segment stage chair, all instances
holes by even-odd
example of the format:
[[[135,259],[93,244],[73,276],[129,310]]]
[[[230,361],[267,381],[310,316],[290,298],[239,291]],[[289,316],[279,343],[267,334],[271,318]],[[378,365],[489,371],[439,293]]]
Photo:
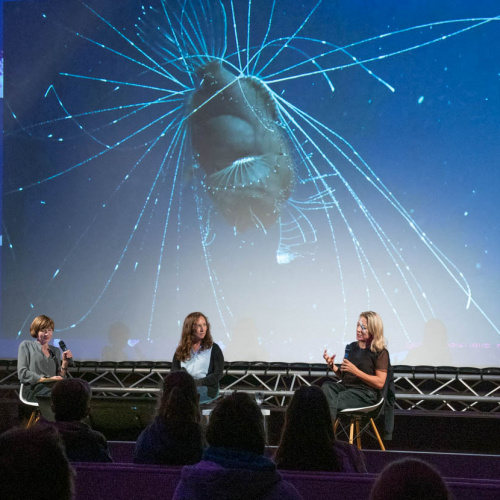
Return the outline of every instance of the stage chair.
[[[385,452],[385,447],[379,433],[374,420],[381,414],[385,399],[382,397],[376,404],[369,406],[357,408],[349,408],[340,411],[334,425],[334,432],[336,436],[339,425],[342,431],[349,439],[349,444],[354,444],[355,438],[358,449],[362,450],[361,441],[361,436],[365,431],[377,439],[381,450]],[[349,424],[344,426],[341,420],[344,416],[349,418]],[[374,434],[369,431],[370,424]]]
[[[334,433],[336,434],[339,425],[343,425],[340,419],[345,416],[349,418],[349,433],[347,433],[347,426],[342,426],[342,430],[349,439],[350,444],[354,444],[354,429],[356,433],[356,442],[357,446],[361,451],[361,435],[365,432],[377,439],[381,450],[385,452],[385,447],[376,425],[375,420],[384,412],[384,439],[391,440],[392,436],[394,421],[394,406],[395,398],[394,375],[393,367],[389,364],[388,371],[385,383],[381,393],[380,399],[376,404],[369,406],[357,408],[350,408],[342,410],[338,413],[338,417],[334,425]],[[373,434],[370,430],[370,425],[373,430]]]
[[[40,413],[39,404],[36,402],[31,402],[25,399],[23,395],[24,384],[21,384],[20,387],[19,394],[19,398],[22,403],[29,406],[33,407],[29,420],[26,426],[27,429],[36,423],[40,417]]]

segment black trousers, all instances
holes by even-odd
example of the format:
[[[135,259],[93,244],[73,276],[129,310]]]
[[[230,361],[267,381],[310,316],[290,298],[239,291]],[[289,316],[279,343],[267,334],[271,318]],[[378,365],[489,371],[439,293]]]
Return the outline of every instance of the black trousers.
[[[327,399],[333,423],[336,420],[338,411],[349,408],[355,408],[373,405],[378,401],[378,394],[375,390],[371,390],[367,388],[359,387],[358,388],[346,387],[340,382],[331,381],[327,381],[322,385],[322,389]]]

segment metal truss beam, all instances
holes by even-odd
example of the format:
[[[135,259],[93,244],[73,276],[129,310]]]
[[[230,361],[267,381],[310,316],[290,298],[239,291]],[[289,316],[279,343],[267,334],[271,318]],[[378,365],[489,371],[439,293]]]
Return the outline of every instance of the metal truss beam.
[[[396,409],[411,411],[415,410],[422,411],[472,412],[476,414],[500,414],[500,368],[475,368],[394,366],[396,394]],[[288,404],[295,390],[302,385],[320,385],[325,377],[334,377],[333,372],[325,370],[325,364],[290,363],[234,362],[225,364],[224,376],[221,382],[221,393],[226,394],[237,391],[253,394],[262,393],[266,406],[284,409]],[[75,362],[71,375],[88,381],[95,396],[107,398],[157,398],[160,391],[162,379],[170,370],[171,363],[165,362],[88,362]],[[16,369],[16,360],[0,360],[0,391],[17,397],[19,386]]]

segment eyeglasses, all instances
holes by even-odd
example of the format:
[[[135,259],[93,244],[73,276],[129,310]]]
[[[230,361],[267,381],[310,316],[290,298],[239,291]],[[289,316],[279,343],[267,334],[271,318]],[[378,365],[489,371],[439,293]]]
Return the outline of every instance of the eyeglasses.
[[[363,333],[369,332],[368,331],[367,327],[362,324],[359,322],[358,321],[358,325],[361,329]]]

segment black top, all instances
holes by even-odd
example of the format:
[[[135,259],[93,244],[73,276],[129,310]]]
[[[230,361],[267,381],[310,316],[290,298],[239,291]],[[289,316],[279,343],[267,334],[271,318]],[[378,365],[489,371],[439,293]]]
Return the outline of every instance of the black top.
[[[375,370],[380,370],[387,371],[389,364],[389,353],[385,348],[378,352],[371,351],[368,347],[364,349],[360,348],[357,342],[350,343],[350,347],[348,360],[361,370],[369,375],[375,375]],[[342,384],[346,387],[361,387],[369,389],[373,391],[374,389],[352,373],[346,372],[341,372]]]
[[[212,398],[216,398],[218,391],[218,384],[223,376],[224,366],[224,359],[222,351],[216,343],[213,343],[211,353],[209,367],[207,374],[205,377],[195,380],[197,386],[207,386],[207,395]],[[174,353],[171,370],[172,372],[179,371],[182,369],[180,360],[176,358]]]

